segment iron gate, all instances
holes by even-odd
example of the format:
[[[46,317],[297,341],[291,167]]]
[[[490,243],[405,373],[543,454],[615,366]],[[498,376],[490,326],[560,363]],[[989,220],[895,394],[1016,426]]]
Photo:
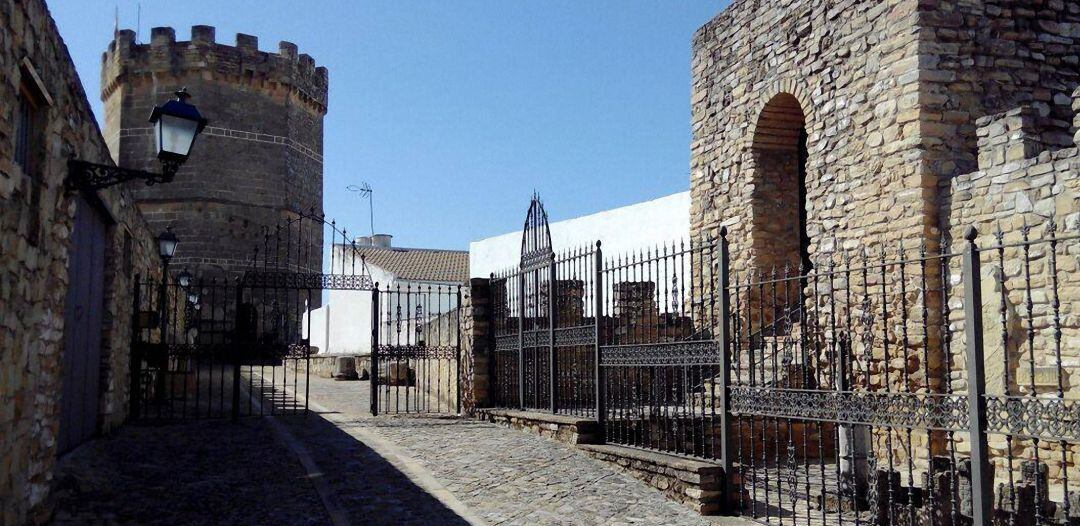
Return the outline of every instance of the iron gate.
[[[492,275],[492,301],[495,348],[492,366],[492,397],[496,405],[583,416],[595,416],[597,399],[596,364],[597,325],[595,319],[601,301],[596,286],[601,252],[599,245],[557,254],[552,250],[547,215],[538,197],[533,197],[523,231],[520,263],[517,268]]]
[[[1075,491],[1080,444],[1080,407],[1073,379],[1080,372],[1073,341],[1080,336],[1074,291],[1060,286],[1077,278],[1080,233],[1061,233],[1051,220],[1040,238],[1027,227],[977,243],[974,228],[959,242],[946,238],[907,248],[902,241],[878,243],[873,250],[835,250],[817,254],[812,271],[796,261],[754,268],[744,260],[733,266],[726,231],[719,238],[677,243],[604,259],[598,247],[558,256],[551,249],[544,208],[534,196],[523,233],[521,264],[491,276],[491,321],[495,338],[489,374],[494,406],[556,413],[580,411],[600,421],[606,442],[713,461],[725,468],[728,510],[769,524],[1011,525],[1080,523],[1080,492]],[[591,347],[583,360],[566,360],[558,350],[560,342]]]
[[[380,290],[377,285],[372,297],[372,353],[371,414],[430,413],[461,414],[461,359],[461,285],[399,284]]]
[[[369,351],[371,413],[460,413],[461,284],[395,284],[380,290],[368,270],[363,250],[336,223],[312,212],[294,214],[266,233],[241,278],[197,278],[183,286],[169,273],[169,282],[142,282],[136,290],[132,371],[132,415],[139,419],[207,418],[301,412],[307,412],[313,355],[321,350],[313,346],[314,317],[326,291],[355,291],[370,295],[370,308],[351,313],[347,323],[363,328],[359,344]],[[322,239],[330,239],[329,274],[314,267],[312,254],[322,250]]]

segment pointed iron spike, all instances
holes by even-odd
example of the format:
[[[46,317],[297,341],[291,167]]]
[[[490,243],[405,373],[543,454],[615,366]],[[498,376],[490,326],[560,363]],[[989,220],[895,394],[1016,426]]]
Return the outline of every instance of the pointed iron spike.
[[[1046,229],[1048,237],[1054,237],[1057,230],[1057,225],[1055,219],[1051,216],[1048,220],[1046,224]]]

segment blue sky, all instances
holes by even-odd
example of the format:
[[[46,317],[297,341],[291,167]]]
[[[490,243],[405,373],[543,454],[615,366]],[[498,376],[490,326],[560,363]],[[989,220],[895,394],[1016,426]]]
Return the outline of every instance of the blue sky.
[[[279,40],[292,41],[330,71],[330,102],[325,124],[324,206],[327,214],[360,234],[369,230],[367,205],[344,187],[366,181],[374,188],[375,230],[393,234],[398,246],[465,249],[469,241],[519,229],[533,189],[541,193],[552,220],[574,217],[688,189],[690,54],[691,34],[728,4],[726,0],[555,0],[513,1],[447,0],[285,1],[275,0],[183,1],[145,0],[141,2],[140,40],[148,41],[151,26],[173,26],[179,39],[187,41],[191,24],[216,25],[218,42],[232,44],[236,32],[257,35],[262,50],[275,51]],[[117,6],[121,28],[136,28],[136,1],[57,0],[49,3],[100,119],[99,82],[100,55],[111,38]]]

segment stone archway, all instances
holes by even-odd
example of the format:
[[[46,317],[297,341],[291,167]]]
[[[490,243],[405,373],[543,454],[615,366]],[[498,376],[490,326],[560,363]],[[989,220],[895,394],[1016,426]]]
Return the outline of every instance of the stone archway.
[[[806,203],[806,168],[808,153],[807,146],[806,115],[798,99],[790,93],[781,92],[773,96],[763,107],[753,130],[751,148],[753,163],[753,190],[751,194],[752,226],[752,245],[756,270],[767,275],[775,269],[779,273],[786,267],[797,273],[800,264],[805,272],[811,268],[808,251],[810,242],[807,230]]]

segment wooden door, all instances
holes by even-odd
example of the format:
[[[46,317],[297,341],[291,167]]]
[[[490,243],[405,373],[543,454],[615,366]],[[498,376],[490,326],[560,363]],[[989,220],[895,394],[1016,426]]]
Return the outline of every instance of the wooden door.
[[[99,414],[102,330],[104,303],[104,268],[108,226],[106,218],[88,201],[80,195],[77,205],[68,271],[69,283],[65,306],[65,337],[62,363],[63,377],[59,439],[59,454],[68,451],[90,438],[97,432]]]

